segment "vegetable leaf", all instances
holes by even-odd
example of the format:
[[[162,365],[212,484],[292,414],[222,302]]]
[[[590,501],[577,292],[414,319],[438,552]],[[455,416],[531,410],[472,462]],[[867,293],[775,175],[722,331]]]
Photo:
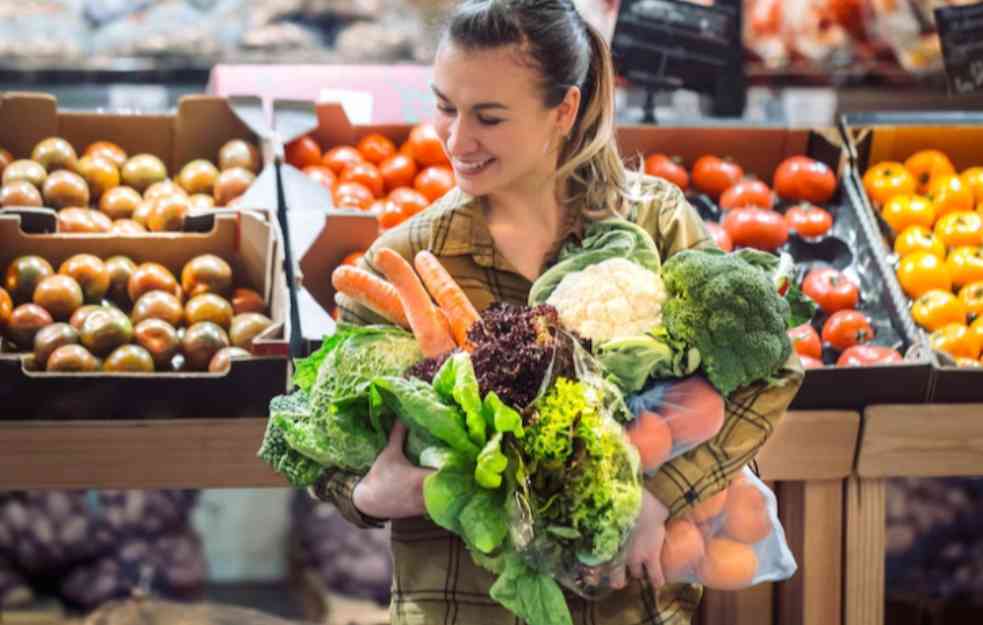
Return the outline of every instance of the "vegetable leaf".
[[[429,384],[417,379],[408,379],[397,377],[382,377],[375,380],[375,385],[387,406],[412,428],[425,431],[473,459],[479,454],[480,448],[472,442],[464,424],[464,416],[459,409],[442,401],[437,391]]]
[[[514,409],[505,404],[493,390],[485,396],[482,408],[482,413],[488,425],[493,431],[502,433],[511,432],[518,438],[523,438],[524,434],[521,415]]]
[[[461,466],[448,465],[439,471],[426,477],[424,481],[423,493],[427,512],[435,523],[446,529],[459,535],[463,534],[460,517],[462,511],[474,495],[477,488],[473,476],[474,471],[473,465]]]
[[[526,565],[518,555],[510,554],[506,559],[505,570],[490,589],[490,596],[531,625],[572,625],[572,618],[561,589],[555,580],[549,576],[537,573]]]
[[[476,445],[484,445],[487,439],[485,429],[485,421],[482,415],[482,404],[479,391],[479,386],[469,354],[463,352],[459,352],[448,358],[434,377],[433,386],[441,396],[449,401],[453,401],[463,409],[468,432],[471,439]]]
[[[501,446],[503,434],[498,431],[486,445],[477,457],[477,465],[475,471],[475,477],[478,484],[485,489],[498,489],[502,483],[502,475],[508,465],[508,458],[502,453]]]
[[[466,541],[482,553],[489,554],[502,544],[508,532],[508,526],[505,510],[505,490],[493,491],[482,490],[474,494],[470,500],[460,512],[460,524],[463,530]]]

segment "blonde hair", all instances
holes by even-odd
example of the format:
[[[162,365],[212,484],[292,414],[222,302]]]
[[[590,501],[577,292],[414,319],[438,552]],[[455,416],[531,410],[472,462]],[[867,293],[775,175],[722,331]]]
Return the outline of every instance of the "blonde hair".
[[[566,202],[582,202],[584,216],[593,220],[616,216],[626,217],[629,195],[626,170],[616,143],[614,115],[614,68],[608,44],[595,28],[585,22],[584,26],[591,43],[591,61],[583,91],[580,112],[567,141],[561,150],[556,176]]]

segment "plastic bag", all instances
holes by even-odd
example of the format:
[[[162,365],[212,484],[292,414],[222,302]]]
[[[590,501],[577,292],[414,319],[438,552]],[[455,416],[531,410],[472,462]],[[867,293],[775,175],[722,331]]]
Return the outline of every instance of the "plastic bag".
[[[641,509],[642,477],[637,448],[629,441],[621,424],[630,416],[618,388],[603,378],[599,364],[573,337],[561,332],[573,354],[573,371],[559,363],[564,350],[558,348],[540,396],[533,402],[525,436],[519,440],[520,453],[510,459],[519,465],[514,487],[507,503],[512,544],[528,565],[549,575],[566,588],[583,597],[597,599],[611,592],[607,582],[613,569],[623,566],[627,545]]]
[[[770,489],[745,467],[725,489],[697,505],[684,516],[668,522],[661,557],[663,572],[667,581],[697,583],[716,590],[738,590],[762,583],[787,579],[795,573],[797,567],[777,515],[777,501]]]
[[[682,379],[658,381],[652,383],[642,392],[627,398],[627,405],[635,417],[627,429],[629,438],[639,451],[642,469],[646,475],[652,475],[665,463],[715,436],[722,426],[725,414],[723,398],[702,375],[693,375]]]

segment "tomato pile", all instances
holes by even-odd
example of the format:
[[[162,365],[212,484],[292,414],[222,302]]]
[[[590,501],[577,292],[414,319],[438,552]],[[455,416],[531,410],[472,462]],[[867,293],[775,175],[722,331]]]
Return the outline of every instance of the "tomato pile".
[[[983,353],[983,166],[970,167],[959,174],[948,156],[940,150],[925,149],[916,152],[903,162],[887,161],[876,164],[864,174],[863,183],[866,193],[890,232],[896,257],[896,274],[902,288],[912,301],[911,312],[915,322],[928,333],[932,348],[951,356],[959,366],[980,367]]]
[[[312,136],[304,136],[293,141],[286,146],[285,154],[287,162],[301,170],[330,192],[336,208],[368,211],[376,216],[381,232],[394,227],[421,211],[455,186],[455,180],[440,139],[432,125],[422,124],[412,129],[406,141],[399,148],[389,137],[376,133],[367,134],[354,145],[343,145],[324,150]]]
[[[686,191],[705,218],[707,228],[719,247],[727,251],[744,246],[770,252],[789,251],[797,262],[813,268],[806,273],[799,287],[820,306],[813,321],[788,332],[794,346],[806,368],[824,367],[824,361],[839,366],[864,366],[902,362],[902,356],[894,349],[871,342],[878,337],[871,319],[858,309],[862,299],[859,285],[855,279],[831,266],[816,248],[836,236],[832,232],[834,224],[833,202],[839,184],[835,173],[822,162],[800,155],[790,157],[781,162],[773,173],[771,187],[763,180],[748,176],[741,165],[731,160],[712,155],[700,157],[688,171],[680,160],[659,153],[649,155],[645,161],[645,173],[667,179]]]

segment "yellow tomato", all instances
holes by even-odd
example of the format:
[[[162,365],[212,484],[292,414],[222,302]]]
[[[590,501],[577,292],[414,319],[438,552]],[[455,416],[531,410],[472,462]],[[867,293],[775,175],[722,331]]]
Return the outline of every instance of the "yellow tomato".
[[[957,175],[942,175],[934,178],[929,182],[928,196],[935,208],[936,218],[940,218],[948,213],[974,210],[975,205],[973,193]]]
[[[917,298],[934,289],[951,291],[952,282],[944,261],[939,257],[929,252],[919,251],[902,258],[897,271],[897,276],[904,291],[912,298]]]
[[[946,269],[954,287],[961,287],[965,285],[983,280],[983,246],[961,246],[953,249],[947,258],[945,263]]]
[[[930,290],[917,299],[912,306],[912,315],[915,321],[928,331],[935,331],[951,323],[966,323],[968,310],[964,302],[949,291],[937,290]]]
[[[916,189],[916,182],[914,178],[907,170],[902,163],[887,161],[878,164],[868,170],[864,176],[863,181],[865,189],[873,203],[878,206],[882,205],[895,195],[908,194],[914,193]]]
[[[981,347],[981,351],[983,351],[983,318],[977,318],[974,322],[970,324],[969,328],[971,333],[976,339],[978,343]]]
[[[923,251],[931,253],[944,260],[946,253],[945,245],[932,233],[930,229],[920,226],[910,226],[901,233],[896,239],[894,245],[894,251],[899,257],[903,257],[919,251]]]
[[[905,161],[905,167],[916,180],[918,192],[922,194],[926,192],[932,179],[938,176],[954,174],[955,170],[952,163],[945,153],[934,149],[927,149],[916,152]]]
[[[983,318],[983,280],[977,282],[973,282],[962,287],[959,291],[958,297],[965,305],[969,314],[979,318]]]
[[[960,211],[946,214],[939,219],[935,226],[935,235],[946,247],[951,248],[962,246],[977,245],[983,244],[983,215],[975,212]]]
[[[900,233],[910,226],[919,225],[930,229],[935,222],[935,210],[933,204],[924,196],[904,194],[891,197],[884,205],[882,211],[882,216],[895,233]]]
[[[960,358],[979,359],[982,344],[979,338],[966,324],[954,323],[947,325],[931,334],[929,338],[932,349],[948,354],[954,358]]]
[[[978,210],[983,206],[983,167],[978,166],[969,168],[962,173],[960,177],[964,184],[973,192],[975,200],[979,205]]]

